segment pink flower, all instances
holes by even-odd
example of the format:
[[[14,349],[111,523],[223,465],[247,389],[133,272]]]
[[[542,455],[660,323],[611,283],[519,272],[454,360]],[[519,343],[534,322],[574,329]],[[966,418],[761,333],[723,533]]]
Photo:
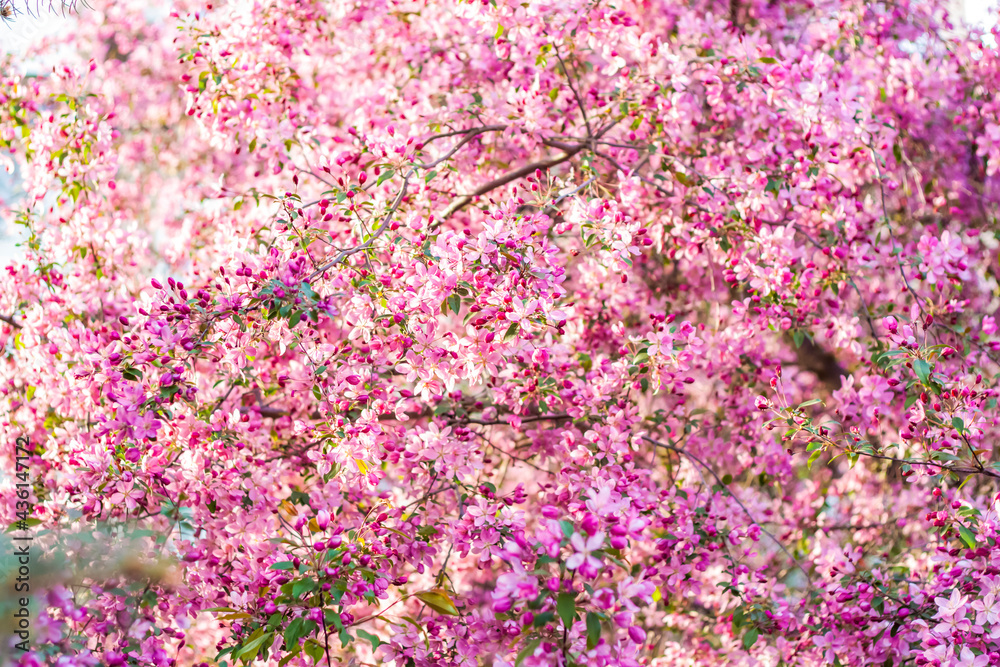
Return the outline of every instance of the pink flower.
[[[587,537],[579,533],[574,533],[569,540],[575,552],[566,559],[566,569],[573,570],[580,569],[584,576],[596,576],[602,567],[602,562],[591,554],[604,546],[605,534],[597,531],[593,536]]]
[[[939,609],[933,618],[951,619],[956,618],[960,619],[964,617],[966,613],[965,607],[967,603],[967,598],[961,594],[958,588],[954,588],[949,598],[937,597],[933,600]]]

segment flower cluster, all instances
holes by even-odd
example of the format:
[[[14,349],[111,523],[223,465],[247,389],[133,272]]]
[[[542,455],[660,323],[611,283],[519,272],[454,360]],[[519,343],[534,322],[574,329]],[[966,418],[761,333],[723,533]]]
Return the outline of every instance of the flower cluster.
[[[51,53],[58,65],[32,76],[11,56],[0,57],[0,162],[19,179],[19,192],[0,212],[24,242],[0,275],[0,430],[31,440],[31,528],[43,557],[32,580],[33,639],[21,665],[148,667],[333,664],[408,667],[663,667],[679,665],[1000,665],[1000,454],[997,206],[1000,202],[1000,55],[980,36],[950,22],[944,1],[766,0],[359,3],[325,0],[278,3],[173,0],[160,17],[136,1],[95,0]],[[17,480],[0,473],[0,528],[18,520]],[[13,470],[14,448],[0,452],[0,470]]]

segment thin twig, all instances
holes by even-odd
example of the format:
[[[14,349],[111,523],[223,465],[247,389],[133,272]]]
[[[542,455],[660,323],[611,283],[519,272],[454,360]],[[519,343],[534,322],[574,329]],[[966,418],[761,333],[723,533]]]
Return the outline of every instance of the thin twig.
[[[906,289],[910,292],[918,306],[919,310],[926,316],[920,296],[915,291],[911,286],[905,273],[900,254],[896,254],[896,245],[897,241],[888,215],[882,174],[880,166],[878,162],[878,155],[873,145],[868,144],[876,171],[877,180],[880,192],[883,217],[893,245],[892,251],[896,258],[898,267]]]
[[[470,194],[462,196],[452,202],[439,216],[435,226],[439,225],[453,214],[468,204],[474,199],[495,189],[539,170],[546,171],[557,165],[567,161],[587,147],[584,143],[569,150],[547,159],[531,163],[509,172],[481,186]]]
[[[568,68],[562,58],[557,45],[553,44],[553,48],[567,78],[568,84],[574,96],[581,113],[587,132],[588,138],[593,137],[593,133],[589,121],[581,96],[574,85]]]
[[[569,160],[582,151],[589,147],[589,142],[602,136],[612,129],[621,120],[620,118],[609,123],[593,137],[588,137],[577,144],[563,144],[563,152],[550,158],[531,163],[511,171],[481,186],[469,195],[465,195],[453,201],[442,213],[431,228],[439,226],[453,214],[468,204],[475,198],[532,173],[537,170],[546,171],[557,165]],[[545,140],[541,143],[549,144],[551,140]]]
[[[755,525],[774,542],[789,559],[805,576],[808,583],[813,586],[808,572],[774,535],[757,522],[749,510],[737,496],[731,492],[721,478],[709,465],[693,454],[682,448],[660,442],[643,435],[642,439],[654,445],[674,452],[687,457],[697,463],[710,473],[731,498],[740,506],[751,521]]]
[[[369,248],[388,228],[394,214],[406,193],[409,180],[415,173],[417,167],[413,167],[404,178],[403,184],[395,200],[385,215],[381,225],[367,241],[355,247],[340,252],[334,259],[318,268],[306,278],[306,282],[310,282],[319,275],[353,255]]]
[[[484,133],[494,131],[502,131],[508,127],[505,125],[494,125],[474,128],[463,131],[465,135],[450,151],[443,156],[430,163],[422,163],[414,165],[422,169],[430,169],[447,160],[451,157],[463,146],[477,136]]]

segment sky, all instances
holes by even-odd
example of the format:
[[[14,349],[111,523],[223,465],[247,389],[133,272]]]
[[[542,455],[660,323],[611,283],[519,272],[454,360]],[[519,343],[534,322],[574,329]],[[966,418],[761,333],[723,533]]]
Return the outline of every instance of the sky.
[[[37,16],[20,15],[15,23],[5,25],[0,22],[0,52],[11,53],[22,56],[28,47],[39,44],[47,37],[62,34],[72,29],[75,18],[71,15],[41,13]],[[1000,0],[955,0],[955,5],[961,10],[964,20],[970,25],[987,28],[996,23],[998,16],[997,4]],[[18,256],[16,229],[4,229],[0,221],[0,266]],[[0,169],[0,199],[9,201],[16,188],[12,178]],[[57,52],[41,60],[35,59],[28,67],[41,69],[59,60]],[[48,2],[48,0],[34,0],[38,2]]]

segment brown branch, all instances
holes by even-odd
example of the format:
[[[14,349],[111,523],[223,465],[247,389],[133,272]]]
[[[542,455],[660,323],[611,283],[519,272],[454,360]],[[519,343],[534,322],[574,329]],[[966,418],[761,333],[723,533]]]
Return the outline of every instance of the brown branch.
[[[562,414],[527,416],[520,419],[521,423],[550,420],[554,420],[573,419],[570,415],[563,413]],[[506,420],[496,420],[488,421],[472,419],[456,419],[455,422],[460,423],[483,425],[510,425],[510,422]]]
[[[0,321],[4,322],[8,324],[17,329],[24,328],[14,320],[12,316],[0,315]]]
[[[596,140],[612,129],[620,119],[609,123],[595,135],[587,137],[577,144],[566,144],[548,139],[541,141],[544,144],[562,148],[563,152],[549,158],[528,164],[507,173],[481,186],[470,194],[460,197],[454,201],[445,209],[431,228],[439,226],[453,214],[470,203],[473,199],[530,174],[537,170],[547,171],[553,167],[569,160],[582,151],[586,149]]]
[[[415,165],[422,169],[430,169],[447,160],[451,157],[464,145],[480,134],[493,131],[501,131],[507,128],[505,124],[488,126],[473,128],[453,134],[464,134],[465,136],[446,154],[430,163],[424,163]],[[444,136],[450,135],[439,135],[439,137]]]
[[[306,278],[306,282],[310,282],[315,278],[352,255],[367,249],[388,229],[393,215],[401,203],[406,193],[409,180],[415,173],[417,167],[413,167],[406,175],[399,193],[387,212],[381,225],[367,241],[355,247],[340,252],[330,261],[319,267]]]
[[[537,170],[547,170],[570,159],[583,150],[587,145],[581,144],[569,150],[547,159],[525,165],[509,172],[479,187],[469,195],[465,195],[452,202],[440,215],[435,226],[446,220],[453,214],[471,202],[474,198],[478,197],[513,181],[531,174]]]

